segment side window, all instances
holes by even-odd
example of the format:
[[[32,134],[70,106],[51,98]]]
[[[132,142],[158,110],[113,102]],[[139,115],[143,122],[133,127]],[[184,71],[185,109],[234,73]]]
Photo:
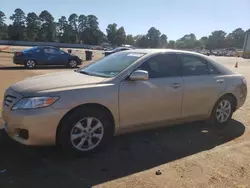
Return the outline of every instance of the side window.
[[[213,66],[208,63],[207,62],[206,60],[192,55],[188,55],[182,54],[181,57],[182,62],[183,66],[182,71],[183,76],[189,76],[206,75],[215,74],[219,74],[219,73]]]
[[[214,66],[212,66],[209,62],[208,65],[209,73],[212,75],[217,75],[221,73],[217,70],[216,70]]]
[[[180,65],[177,59],[177,55],[175,54],[162,54],[151,58],[142,64],[139,69],[143,70],[148,71],[149,74],[149,78],[154,78],[171,77],[180,76]]]
[[[56,55],[60,54],[60,51],[56,49],[52,48],[45,48],[44,51],[46,54],[51,55]]]
[[[39,53],[41,51],[38,47],[35,51],[35,52]]]
[[[40,52],[40,49],[38,48],[34,48],[34,49],[30,51],[38,53]]]

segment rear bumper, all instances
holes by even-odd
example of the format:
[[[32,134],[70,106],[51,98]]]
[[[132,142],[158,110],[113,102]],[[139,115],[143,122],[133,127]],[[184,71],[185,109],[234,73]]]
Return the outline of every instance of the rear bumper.
[[[24,65],[24,62],[26,62],[22,59],[13,58],[13,63],[16,64],[20,65]]]
[[[237,105],[236,109],[238,109],[242,106],[243,106],[246,100],[247,96],[247,87],[246,85],[242,85],[239,89],[237,97]]]

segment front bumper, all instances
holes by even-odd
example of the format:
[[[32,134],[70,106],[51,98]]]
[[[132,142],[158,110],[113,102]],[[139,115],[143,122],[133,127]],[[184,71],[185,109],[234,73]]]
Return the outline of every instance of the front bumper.
[[[77,63],[77,65],[82,65],[82,60],[79,60]]]
[[[15,110],[13,111],[9,109],[3,109],[2,114],[3,119],[5,123],[5,129],[9,137],[23,144],[28,145],[56,145],[56,133],[57,127],[61,119],[65,113],[65,110],[57,110],[50,107],[46,108],[35,109],[23,110]],[[28,136],[26,139],[20,136],[20,131],[24,130],[28,132]]]
[[[20,93],[16,92],[10,88],[8,88],[5,93],[2,111],[2,117],[5,123],[5,129],[9,137],[23,144],[28,145],[54,145],[56,142],[56,133],[57,127],[61,119],[68,110],[62,109],[55,109],[52,107],[41,108],[37,109],[19,110],[10,110],[17,101],[24,97]],[[20,131],[28,132],[28,138],[21,137]]]

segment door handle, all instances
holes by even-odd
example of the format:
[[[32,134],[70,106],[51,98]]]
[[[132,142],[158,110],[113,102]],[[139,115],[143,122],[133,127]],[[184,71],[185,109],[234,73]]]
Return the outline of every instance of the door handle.
[[[220,79],[216,80],[217,83],[220,84],[224,82],[224,79]]]
[[[172,86],[175,90],[176,89],[182,86],[180,85],[182,84],[177,83],[173,83]]]

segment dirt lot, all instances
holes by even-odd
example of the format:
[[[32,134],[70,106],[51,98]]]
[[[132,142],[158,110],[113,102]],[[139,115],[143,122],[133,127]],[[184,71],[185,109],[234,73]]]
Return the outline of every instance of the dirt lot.
[[[223,129],[216,129],[205,123],[197,123],[187,124],[155,130],[125,135],[115,138],[108,148],[100,152],[84,158],[70,159],[63,156],[61,152],[54,147],[49,148],[25,147],[9,139],[0,131],[0,141],[0,188],[33,187],[39,188],[47,186],[54,187],[116,187],[175,187],[236,187],[241,188],[246,187],[250,187],[250,133],[249,129],[250,125],[250,98],[249,95],[244,106],[234,114],[233,119],[227,127]],[[34,70],[28,70],[12,65],[10,54],[0,54],[0,98],[2,98],[4,90],[11,84],[26,77],[45,73],[66,70],[62,68],[41,68]],[[247,79],[249,89],[250,87],[250,60],[245,60],[240,58],[222,57],[212,57],[233,70],[242,73]],[[239,62],[239,68],[234,68],[235,62]],[[156,176],[156,170],[160,170],[161,174]],[[95,58],[99,58],[101,55],[97,53]]]

